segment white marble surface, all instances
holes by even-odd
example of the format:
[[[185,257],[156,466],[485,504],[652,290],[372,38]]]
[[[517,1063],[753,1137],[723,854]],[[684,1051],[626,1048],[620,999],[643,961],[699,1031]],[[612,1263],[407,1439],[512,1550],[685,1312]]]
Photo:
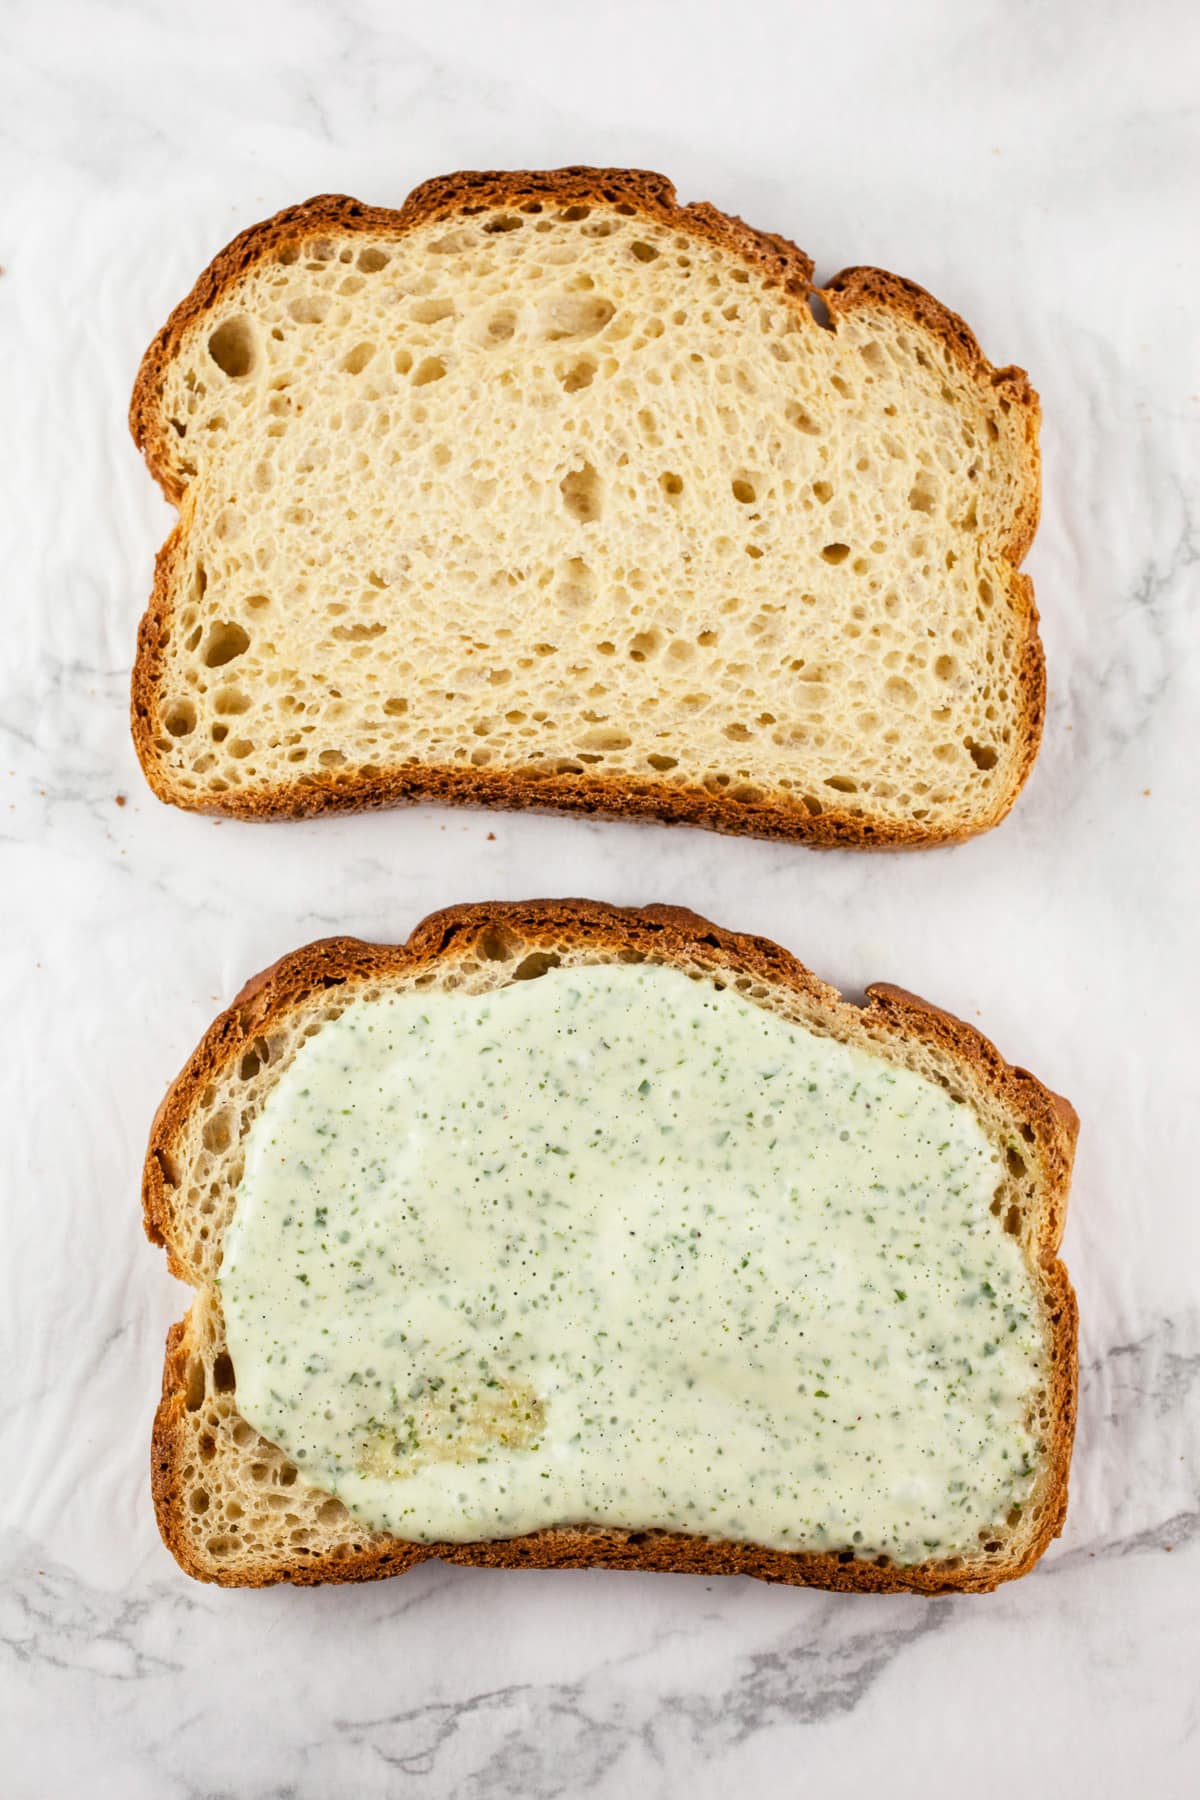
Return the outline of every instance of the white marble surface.
[[[1183,0],[817,4],[399,5],[8,0],[0,9],[0,553],[0,962],[5,1000],[0,1271],[0,1786],[7,1796],[187,1797],[474,1796],[1008,1795],[1031,1780],[1060,1795],[1177,1797],[1200,1792],[1200,1208],[1196,1203],[1196,737],[1200,682],[1197,12]],[[772,935],[850,991],[890,977],[962,1013],[1075,1101],[1084,1121],[1066,1250],[1081,1302],[1083,1390],[1068,1532],[1033,1576],[986,1599],[841,1598],[694,1578],[421,1570],[362,1590],[226,1594],[190,1583],[159,1545],[148,1498],[147,1440],[165,1330],[186,1298],[141,1237],[136,1181],[146,1129],[165,1082],[245,976],[290,947],[333,928],[393,939],[442,902],[543,892],[695,902],[721,921]],[[205,822],[160,807],[140,779],[124,721],[133,634],[169,517],[125,436],[124,413],[138,353],[211,254],[242,225],[318,190],[345,190],[384,204],[447,168],[579,161],[660,166],[681,188],[799,239],[824,273],[861,260],[916,277],[973,321],[993,359],[1023,362],[1043,395],[1047,503],[1030,565],[1043,613],[1052,697],[1043,755],[1009,823],[949,853],[873,859],[601,823],[423,811],[274,829]]]

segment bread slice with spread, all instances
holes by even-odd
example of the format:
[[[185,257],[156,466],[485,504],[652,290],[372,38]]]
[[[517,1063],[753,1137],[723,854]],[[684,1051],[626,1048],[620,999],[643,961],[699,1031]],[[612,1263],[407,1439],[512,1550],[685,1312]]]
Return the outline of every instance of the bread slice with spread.
[[[1029,1569],[1063,1525],[1075,1411],[1077,1310],[1058,1259],[1077,1124],[1073,1110],[966,1024],[889,985],[855,1007],[771,942],[722,930],[684,910],[557,902],[463,906],[433,915],[400,947],[333,938],[292,954],[249,985],[208,1032],[159,1109],[144,1169],[145,1228],[195,1294],[189,1314],[170,1334],[152,1454],[154,1500],[164,1540],[189,1574],[228,1585],[359,1580],[400,1572],[429,1557],[492,1567],[611,1567],[723,1573],[839,1589],[936,1593],[988,1589]]]

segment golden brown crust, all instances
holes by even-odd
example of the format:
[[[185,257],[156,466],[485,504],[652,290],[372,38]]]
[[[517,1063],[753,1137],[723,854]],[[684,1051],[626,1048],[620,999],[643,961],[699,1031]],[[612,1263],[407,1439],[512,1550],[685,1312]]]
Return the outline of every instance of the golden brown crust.
[[[508,1541],[418,1546],[375,1533],[354,1554],[336,1559],[317,1555],[247,1571],[204,1560],[190,1527],[179,1475],[184,1448],[189,1319],[170,1328],[162,1394],[152,1433],[152,1488],[162,1539],[188,1574],[228,1585],[262,1586],[283,1580],[304,1584],[366,1580],[400,1572],[427,1558],[490,1567],[609,1567],[752,1575],[763,1580],[849,1591],[940,1593],[989,1590],[1031,1568],[1064,1524],[1076,1407],[1078,1314],[1068,1275],[1055,1256],[1062,1234],[1078,1121],[1072,1107],[1026,1071],[1009,1065],[977,1029],[896,986],[874,984],[863,1009],[852,1008],[784,949],[767,939],[723,930],[688,909],[659,905],[629,910],[581,900],[471,903],[433,913],[400,945],[372,945],[346,936],[320,940],[281,959],[249,982],[208,1031],[165,1097],[152,1126],[143,1177],[144,1222],[150,1241],[166,1246],[174,1273],[192,1278],[174,1248],[173,1210],[181,1132],[203,1089],[287,1013],[321,989],[414,972],[468,950],[485,932],[508,931],[524,950],[569,941],[607,956],[630,952],[710,968],[716,975],[745,973],[792,990],[825,1006],[854,1012],[882,1043],[895,1036],[936,1046],[1005,1106],[1039,1167],[1043,1196],[1037,1247],[1051,1336],[1049,1471],[1038,1530],[1020,1554],[1003,1565],[896,1565],[841,1553],[789,1552],[674,1533],[563,1527]]]
[[[704,202],[680,207],[671,181],[654,172],[574,166],[552,171],[468,171],[436,178],[416,187],[399,209],[375,208],[341,195],[320,195],[243,231],[215,258],[146,350],[135,382],[129,416],[132,435],[167,498],[185,511],[157,558],[153,591],[140,626],[131,689],[131,723],[135,746],[149,785],[161,800],[191,810],[255,820],[289,818],[430,802],[510,809],[537,809],[697,825],[729,834],[802,841],[816,847],[925,848],[958,842],[1001,823],[1026,780],[1040,746],[1045,712],[1045,669],[1031,582],[1016,571],[1036,532],[1040,496],[1039,404],[1023,370],[991,366],[966,323],[913,282],[872,267],[844,269],[823,291],[813,288],[813,261],[787,238],[757,230]],[[814,815],[803,805],[738,801],[703,789],[580,772],[551,774],[438,766],[321,775],[300,786],[274,785],[196,800],[167,780],[154,752],[164,636],[172,610],[174,559],[186,538],[186,487],[173,470],[160,403],[165,372],[190,330],[218,306],[235,282],[284,244],[323,231],[396,237],[438,218],[466,215],[498,206],[604,204],[671,226],[736,254],[799,308],[821,300],[835,316],[869,304],[902,313],[946,345],[980,387],[995,387],[1022,415],[1026,444],[1026,481],[1003,552],[1008,559],[1010,599],[1024,638],[1018,662],[1020,759],[990,810],[962,826],[872,820],[830,807]]]

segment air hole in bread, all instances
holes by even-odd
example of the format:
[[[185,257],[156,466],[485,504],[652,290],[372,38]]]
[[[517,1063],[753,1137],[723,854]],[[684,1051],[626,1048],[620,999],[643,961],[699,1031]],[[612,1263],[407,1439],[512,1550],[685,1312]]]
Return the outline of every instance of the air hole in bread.
[[[190,700],[183,699],[170,702],[163,713],[163,722],[166,730],[174,738],[186,737],[194,731],[197,719],[196,708]]]
[[[598,295],[586,293],[563,293],[554,297],[543,305],[540,317],[541,334],[549,343],[570,339],[586,339],[601,332],[614,316],[615,308],[612,302]]]
[[[631,742],[630,735],[618,728],[600,726],[592,729],[581,740],[583,746],[589,749],[603,751],[618,750],[628,748]]]
[[[410,315],[414,322],[424,324],[436,324],[455,315],[455,304],[450,298],[436,297],[420,300],[413,305]]]
[[[985,771],[994,768],[998,760],[998,754],[994,747],[978,743],[969,738],[964,741],[972,761],[978,770]]]
[[[446,373],[446,365],[442,358],[436,357],[426,357],[417,367],[412,378],[413,387],[419,387],[431,384],[442,379]]]
[[[228,1148],[232,1140],[231,1115],[228,1111],[223,1110],[207,1118],[202,1131],[202,1140],[205,1148],[216,1154],[221,1154]]]
[[[784,414],[787,421],[797,430],[808,435],[819,436],[821,429],[819,423],[807,409],[795,402],[790,402],[785,405]]]
[[[164,1149],[160,1149],[155,1152],[155,1159],[158,1164],[164,1183],[171,1187],[178,1187],[180,1180],[180,1173],[178,1165],[173,1155]]]
[[[584,358],[572,364],[560,378],[563,389],[568,393],[574,393],[590,386],[595,376],[597,365],[591,358]]]
[[[631,641],[629,648],[629,657],[636,662],[645,661],[660,648],[663,640],[660,632],[655,629],[638,632]],[[625,736],[625,746],[632,740]]]
[[[824,297],[818,290],[810,289],[805,297],[811,317],[821,329],[832,332],[837,328]]]
[[[199,1411],[203,1404],[206,1394],[206,1373],[204,1365],[200,1358],[194,1356],[189,1359],[187,1367],[185,1391],[185,1404],[186,1410],[193,1413]]]
[[[502,308],[491,314],[486,321],[483,332],[483,342],[485,346],[505,343],[512,339],[516,328],[517,315],[512,308]]]
[[[383,620],[357,622],[350,625],[336,625],[330,635],[339,642],[354,643],[369,641],[385,634],[389,627]]]
[[[511,960],[516,951],[516,942],[502,926],[493,924],[487,927],[476,939],[477,954],[482,961],[506,962]]]
[[[556,952],[537,951],[526,955],[516,967],[512,977],[513,981],[536,979],[545,974],[550,969],[561,965],[561,958]]]
[[[915,706],[917,699],[917,691],[909,681],[899,676],[892,676],[885,682],[883,691],[885,699],[893,706],[899,708],[909,708]]]
[[[560,484],[560,490],[567,511],[582,523],[591,523],[600,518],[603,509],[600,476],[592,463],[585,461],[580,469],[569,471]]]
[[[250,636],[243,626],[234,621],[217,621],[209,628],[203,653],[203,662],[207,668],[222,667],[244,653],[250,646]]]
[[[248,695],[236,688],[226,687],[217,690],[213,698],[214,711],[223,716],[236,716],[247,712],[251,706],[251,701]]]
[[[568,560],[564,566],[558,589],[558,595],[563,604],[571,608],[580,608],[589,604],[595,596],[596,590],[595,576],[585,559],[576,557]],[[497,672],[507,677],[508,671],[494,672],[490,678],[494,683]]]
[[[265,1039],[260,1037],[255,1039],[242,1063],[242,1078],[247,1080],[257,1073],[259,1068],[269,1063],[272,1057],[271,1044]],[[247,1074],[247,1065],[252,1058],[254,1066],[253,1070]]]
[[[300,324],[318,324],[324,321],[328,313],[330,303],[327,297],[317,294],[301,295],[291,302],[288,309],[289,315],[294,322]]]
[[[836,565],[844,562],[850,553],[850,548],[847,544],[840,542],[825,544],[821,552],[822,558],[828,563]]]
[[[750,480],[744,477],[733,478],[731,485],[731,489],[734,499],[741,504],[746,505],[754,503],[757,498],[756,488]]]
[[[353,347],[344,358],[341,365],[346,372],[353,375],[360,374],[372,360],[376,351],[376,344],[364,341]]]
[[[257,349],[254,328],[246,317],[235,317],[223,321],[209,336],[207,348],[210,357],[225,376],[232,380],[243,380],[253,372],[257,359]]]

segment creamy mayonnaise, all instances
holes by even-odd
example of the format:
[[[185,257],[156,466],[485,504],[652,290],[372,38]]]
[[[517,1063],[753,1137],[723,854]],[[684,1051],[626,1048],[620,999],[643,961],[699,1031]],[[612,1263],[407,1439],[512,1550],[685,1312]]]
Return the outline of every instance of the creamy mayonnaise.
[[[989,1206],[1001,1177],[999,1155],[970,1108],[906,1069],[801,1029],[729,991],[663,966],[566,967],[477,996],[410,992],[352,1005],[302,1046],[253,1125],[219,1281],[241,1414],[370,1526],[420,1541],[509,1537],[564,1521],[672,1528],[786,1548],[850,1549],[910,1562],[969,1549],[1031,1491],[1038,1447],[1028,1421],[1045,1379],[1045,1351],[1029,1269]]]

